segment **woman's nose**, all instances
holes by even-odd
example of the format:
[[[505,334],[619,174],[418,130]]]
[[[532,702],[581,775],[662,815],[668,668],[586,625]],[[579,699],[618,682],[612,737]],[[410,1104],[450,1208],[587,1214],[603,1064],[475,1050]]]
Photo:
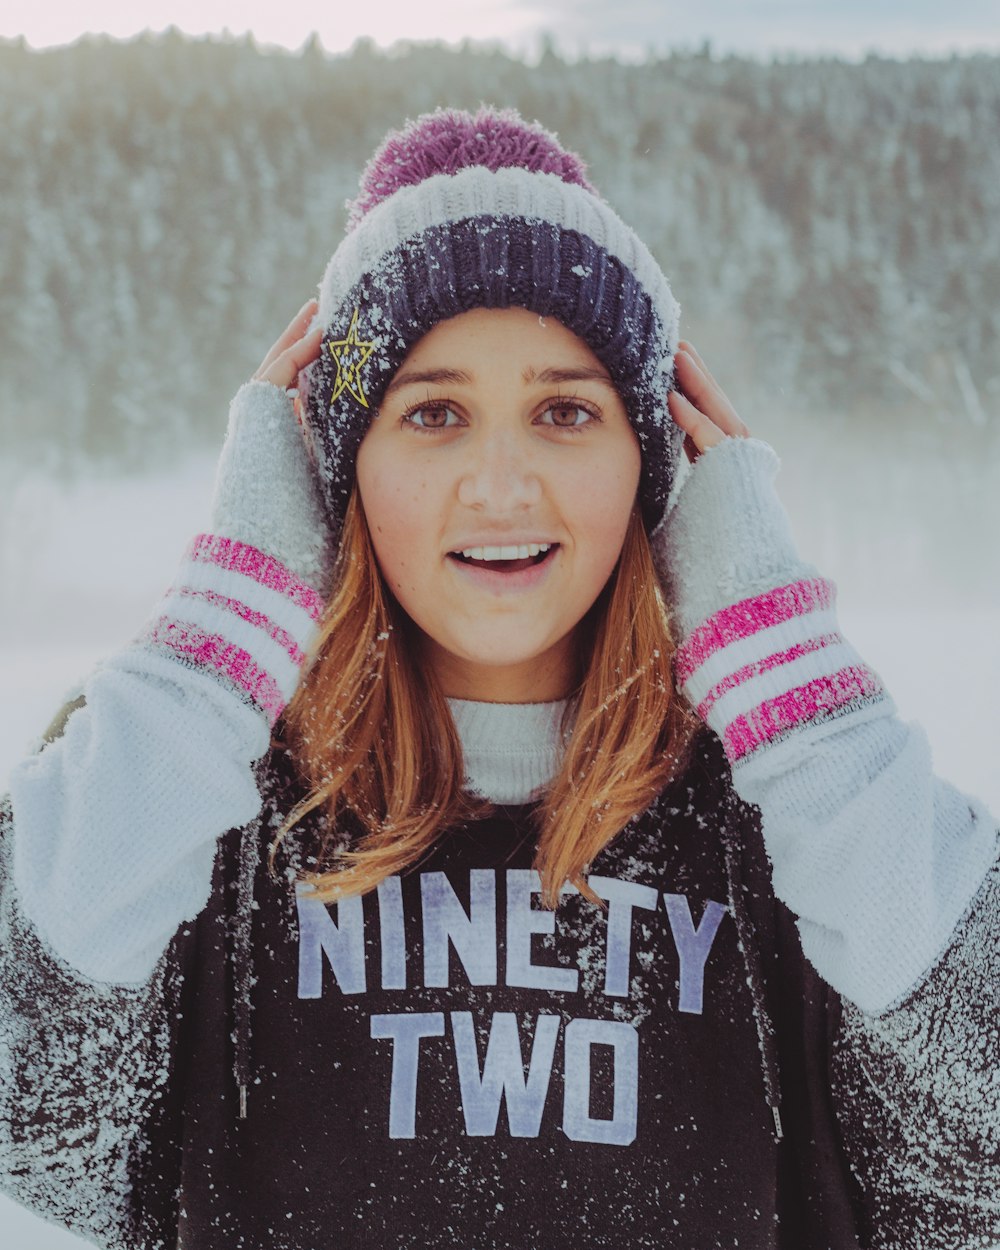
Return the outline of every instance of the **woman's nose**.
[[[459,502],[464,506],[500,512],[533,506],[541,498],[541,483],[536,470],[531,462],[530,449],[515,433],[501,433],[481,442],[477,448],[470,448],[470,460],[462,469],[458,491]]]

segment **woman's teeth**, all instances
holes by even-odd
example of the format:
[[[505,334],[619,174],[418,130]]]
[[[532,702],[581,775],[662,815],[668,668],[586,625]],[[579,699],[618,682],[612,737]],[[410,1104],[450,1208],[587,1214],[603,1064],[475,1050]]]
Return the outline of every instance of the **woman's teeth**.
[[[495,546],[479,547],[462,550],[460,554],[467,559],[487,561],[525,559],[548,551],[552,544],[532,544],[516,546]]]

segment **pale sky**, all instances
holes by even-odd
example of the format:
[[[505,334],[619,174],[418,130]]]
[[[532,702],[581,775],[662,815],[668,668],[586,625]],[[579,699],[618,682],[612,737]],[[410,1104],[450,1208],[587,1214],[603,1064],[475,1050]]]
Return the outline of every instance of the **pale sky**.
[[[643,56],[648,48],[697,47],[708,37],[717,56],[731,51],[760,56],[789,51],[860,58],[871,50],[889,56],[937,56],[981,50],[1000,54],[1000,0],[797,0],[614,0],[442,0],[384,0],[376,6],[332,0],[320,5],[313,0],[88,0],[85,5],[67,0],[31,5],[0,0],[0,38],[23,36],[35,48],[71,43],[88,31],[127,40],[145,29],[161,31],[171,24],[192,35],[252,32],[258,43],[297,50],[315,29],[328,52],[345,51],[362,35],[386,48],[399,39],[500,41],[517,53],[533,55],[543,30],[551,31],[561,53],[613,53],[627,60]]]

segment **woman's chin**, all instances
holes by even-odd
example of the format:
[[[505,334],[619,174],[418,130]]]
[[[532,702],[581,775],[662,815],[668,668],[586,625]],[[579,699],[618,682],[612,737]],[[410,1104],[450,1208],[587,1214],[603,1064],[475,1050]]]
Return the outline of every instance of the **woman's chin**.
[[[573,657],[568,636],[554,644],[549,640],[540,641],[538,645],[512,647],[510,636],[484,639],[481,644],[470,647],[467,639],[461,647],[452,648],[441,642],[433,642],[427,657],[437,674],[445,693],[452,697],[495,702],[548,702],[561,698],[572,683]]]

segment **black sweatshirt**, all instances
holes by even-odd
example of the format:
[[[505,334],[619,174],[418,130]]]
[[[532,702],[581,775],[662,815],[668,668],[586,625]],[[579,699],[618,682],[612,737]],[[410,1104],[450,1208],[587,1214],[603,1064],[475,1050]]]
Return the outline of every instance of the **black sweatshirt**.
[[[732,793],[718,739],[705,732],[687,769],[594,860],[588,879],[610,910],[565,891],[556,911],[541,909],[528,804],[452,829],[422,864],[364,896],[324,905],[295,890],[291,872],[308,845],[307,823],[294,832],[278,883],[267,875],[265,851],[276,816],[288,811],[288,769],[277,751],[269,761],[279,781],[266,803],[254,848],[238,829],[223,838],[210,900],[187,941],[172,1100],[159,1109],[151,1155],[162,1196],[163,1160],[176,1159],[178,1246],[202,1249],[324,1250],[328,1247],[634,1247],[847,1248],[864,1244],[865,1204],[846,1162],[831,1094],[830,1056],[842,1005],[803,959],[792,916],[773,895],[756,812]],[[240,1048],[249,1076],[244,1119],[233,1070]]]

